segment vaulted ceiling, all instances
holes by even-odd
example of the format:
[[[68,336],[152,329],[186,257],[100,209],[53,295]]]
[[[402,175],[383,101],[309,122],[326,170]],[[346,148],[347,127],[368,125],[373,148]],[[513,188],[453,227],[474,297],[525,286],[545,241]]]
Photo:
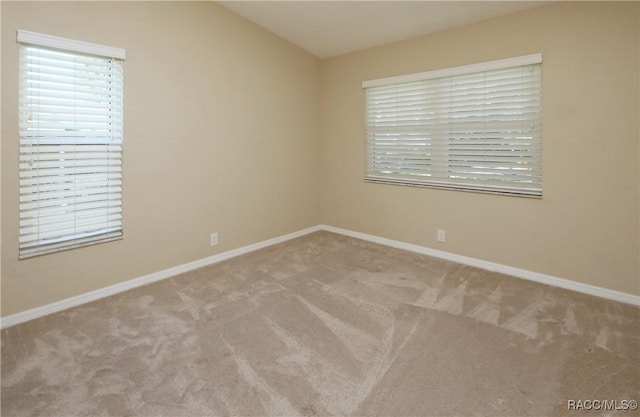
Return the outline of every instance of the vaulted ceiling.
[[[541,6],[550,2],[532,1],[219,1],[221,5],[250,20],[320,58],[326,58],[431,33]]]

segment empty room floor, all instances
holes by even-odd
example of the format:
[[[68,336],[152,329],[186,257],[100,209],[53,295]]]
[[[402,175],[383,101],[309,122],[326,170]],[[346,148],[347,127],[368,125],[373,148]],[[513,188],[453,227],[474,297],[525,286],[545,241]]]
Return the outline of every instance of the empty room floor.
[[[92,415],[181,416],[233,415],[482,416],[581,415],[567,407],[570,400],[640,400],[640,308],[548,286],[327,232],[318,232],[117,295],[2,330],[2,370],[1,411],[3,416],[29,415],[50,416]],[[613,410],[606,415],[634,416],[637,411]]]

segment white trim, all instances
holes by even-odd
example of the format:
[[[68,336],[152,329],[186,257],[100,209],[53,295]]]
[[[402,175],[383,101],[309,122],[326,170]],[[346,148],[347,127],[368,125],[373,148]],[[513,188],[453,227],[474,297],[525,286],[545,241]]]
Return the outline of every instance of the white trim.
[[[347,236],[379,244],[439,258],[496,272],[540,283],[567,289],[633,305],[640,306],[640,296],[621,292],[568,280],[544,274],[433,249],[421,246],[340,228],[326,225],[319,225],[225,252],[117,284],[39,307],[0,318],[0,328],[4,328],[77,306],[190,271],[280,243],[318,231],[322,230]]]
[[[520,66],[538,64],[542,63],[542,53],[537,53],[518,57],[503,59],[467,65],[449,68],[440,69],[417,73],[403,75],[364,81],[362,83],[362,88],[376,87],[424,80],[482,72]]]
[[[416,245],[394,240],[326,225],[322,225],[322,230],[344,235],[379,244],[447,260],[492,271],[544,284],[562,288],[620,302],[640,306],[640,296],[608,289],[527,270],[491,262]]]
[[[18,29],[17,32],[17,41],[20,43],[25,43],[42,46],[71,51],[120,59],[124,60],[126,57],[126,50],[124,49],[65,38]]]
[[[321,230],[323,228],[319,225],[305,229],[246,246],[167,269],[106,287],[56,302],[0,318],[0,328],[4,328],[77,306],[119,293],[171,277],[196,269],[277,244]]]

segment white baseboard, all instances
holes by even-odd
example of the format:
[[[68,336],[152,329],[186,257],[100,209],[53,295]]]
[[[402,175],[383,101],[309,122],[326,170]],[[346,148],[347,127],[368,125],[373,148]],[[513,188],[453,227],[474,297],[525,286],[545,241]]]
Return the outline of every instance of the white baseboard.
[[[167,269],[110,286],[39,307],[7,316],[0,319],[0,328],[5,328],[40,317],[93,301],[174,276],[196,269],[277,244],[318,231],[323,230],[413,252],[440,258],[463,264],[485,269],[528,280],[567,289],[633,305],[640,306],[640,296],[624,293],[522,269],[416,245],[326,225],[318,225],[309,228],[253,244]]]
[[[40,317],[93,301],[174,276],[209,265],[280,243],[323,229],[319,225],[246,246],[225,252],[150,274],[79,295],[56,302],[0,318],[0,328],[5,328]]]
[[[340,234],[400,249],[444,259],[463,264],[480,268],[540,283],[588,294],[603,298],[625,303],[640,306],[640,296],[621,292],[540,273],[460,255],[403,242],[357,232],[326,225],[321,225],[322,230]]]

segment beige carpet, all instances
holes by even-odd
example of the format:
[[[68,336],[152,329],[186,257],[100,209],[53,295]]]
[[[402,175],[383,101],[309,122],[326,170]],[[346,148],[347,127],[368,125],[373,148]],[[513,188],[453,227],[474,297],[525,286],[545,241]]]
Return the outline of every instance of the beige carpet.
[[[471,416],[638,415],[638,411],[621,410],[589,412],[567,410],[568,400],[618,400],[640,400],[640,309],[633,307],[325,232],[320,232],[112,297],[2,330],[1,416],[208,416],[212,415]]]

